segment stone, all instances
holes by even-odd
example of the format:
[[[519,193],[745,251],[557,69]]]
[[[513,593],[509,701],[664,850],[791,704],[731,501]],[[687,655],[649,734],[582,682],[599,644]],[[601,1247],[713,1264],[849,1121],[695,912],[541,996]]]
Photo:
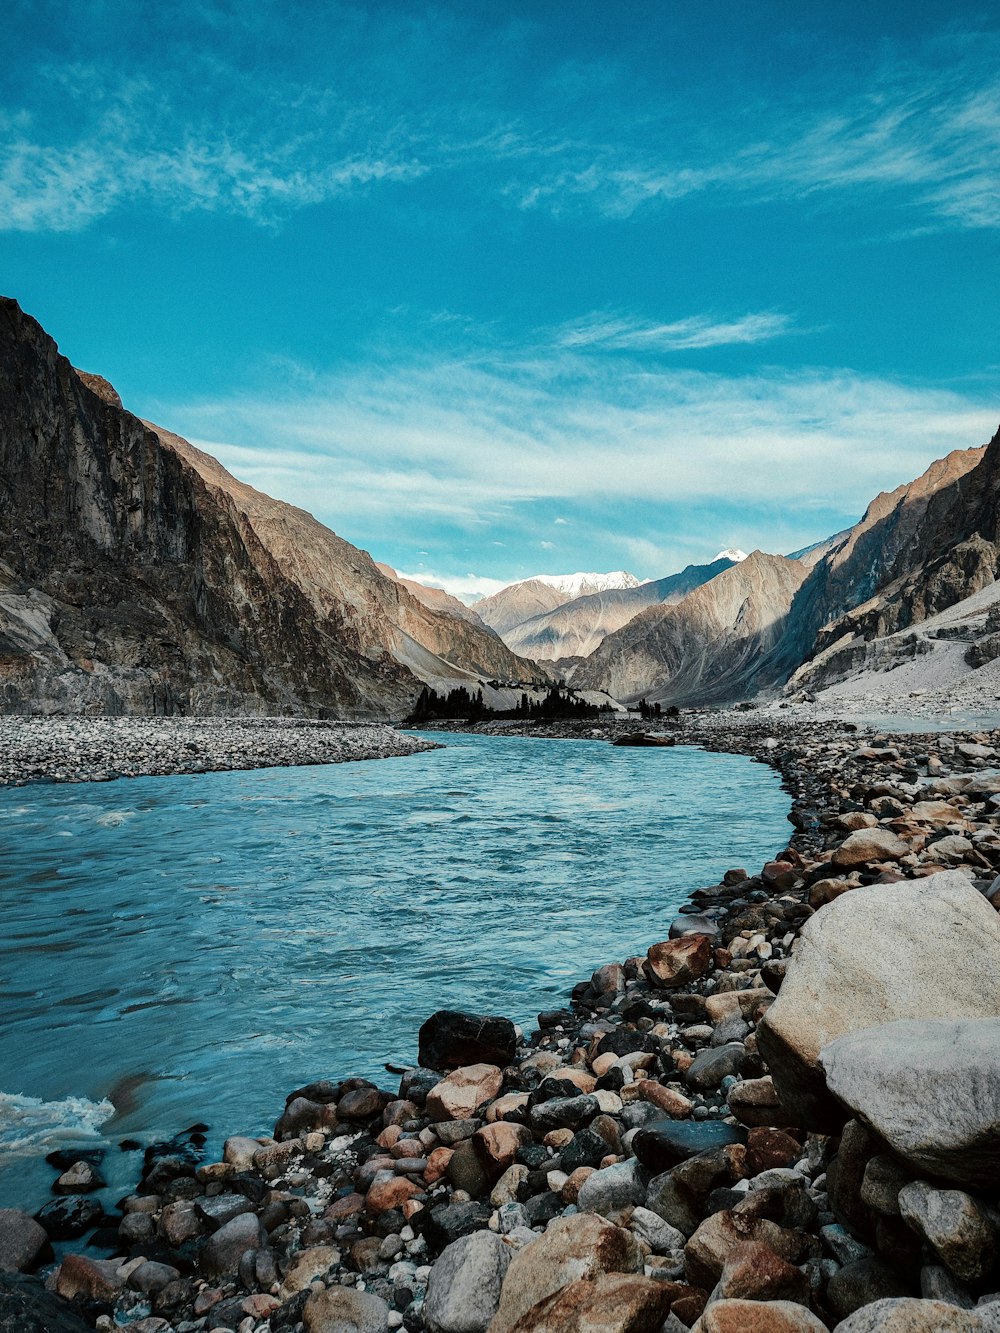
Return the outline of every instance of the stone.
[[[466,1202],[455,1202],[439,1206],[418,1214],[421,1228],[431,1244],[441,1248],[452,1241],[486,1226],[491,1212],[490,1205],[474,1200]]]
[[[501,1069],[491,1064],[479,1063],[456,1069],[432,1088],[427,1094],[426,1113],[432,1120],[445,1121],[459,1121],[471,1118],[480,1107],[498,1095],[501,1089],[503,1078]]]
[[[864,1306],[835,1326],[834,1333],[985,1333],[984,1326],[973,1311],[966,1311],[939,1301],[923,1300],[911,1297],[879,1299]]]
[[[843,1319],[865,1306],[886,1299],[912,1295],[912,1290],[891,1265],[877,1255],[848,1262],[832,1275],[827,1287],[827,1303],[832,1312],[839,1318]]]
[[[618,1212],[629,1206],[643,1203],[646,1196],[646,1185],[640,1164],[635,1158],[593,1172],[578,1190],[577,1205],[581,1212],[597,1213],[603,1216]]]
[[[341,1260],[341,1251],[333,1246],[315,1246],[301,1251],[294,1257],[294,1261],[286,1273],[279,1292],[280,1300],[285,1301],[292,1295],[309,1287],[314,1280],[320,1278]]]
[[[532,1141],[530,1132],[524,1125],[503,1121],[497,1121],[476,1131],[471,1140],[474,1150],[491,1181],[496,1181],[513,1162],[520,1147]]]
[[[641,1099],[656,1107],[672,1118],[681,1119],[690,1116],[693,1109],[693,1103],[681,1093],[673,1089],[663,1086],[650,1077],[640,1081],[639,1086]]]
[[[684,1233],[669,1224],[657,1214],[642,1206],[637,1206],[633,1209],[628,1225],[637,1238],[647,1244],[653,1254],[666,1255],[683,1250],[687,1238]]]
[[[916,1171],[977,1188],[1000,1185],[1000,1018],[955,1019],[930,1017],[919,1021],[896,1021],[841,1037],[823,1048],[821,1060],[831,1091],[877,1132]],[[983,962],[980,977],[987,1007],[994,980]]]
[[[900,860],[908,854],[910,847],[905,841],[889,830],[876,827],[858,830],[848,835],[844,842],[833,853],[832,864],[848,870],[874,863]]]
[[[689,1158],[724,1145],[746,1143],[748,1135],[745,1129],[718,1121],[682,1122],[663,1120],[639,1130],[632,1142],[632,1150],[644,1167],[657,1174],[664,1172]]]
[[[55,1275],[55,1292],[64,1299],[71,1300],[77,1297],[108,1302],[114,1301],[124,1286],[124,1280],[119,1273],[121,1260],[96,1260],[83,1255],[70,1253],[65,1255]]]
[[[49,1252],[49,1236],[45,1228],[25,1211],[3,1207],[0,1211],[0,1271],[14,1271],[27,1272],[36,1267]]]
[[[877,1154],[866,1163],[861,1185],[860,1196],[863,1204],[884,1216],[898,1217],[900,1213],[898,1198],[901,1190],[908,1182],[910,1178],[895,1159],[885,1154]]]
[[[193,1201],[194,1209],[209,1231],[215,1231],[239,1215],[254,1211],[252,1203],[243,1194],[222,1194],[209,1197],[202,1197]]]
[[[104,1187],[106,1182],[93,1164],[83,1159],[74,1163],[57,1178],[52,1187],[54,1193],[64,1195],[87,1193]]]
[[[776,1127],[794,1125],[795,1120],[782,1105],[771,1077],[767,1075],[756,1079],[749,1079],[735,1084],[729,1090],[727,1099],[730,1112],[740,1122],[748,1126],[771,1126]]]
[[[578,1096],[558,1097],[539,1103],[532,1107],[530,1114],[532,1127],[542,1133],[555,1129],[575,1130],[593,1120],[602,1110],[600,1103],[595,1095],[582,1094]]]
[[[712,1299],[783,1300],[807,1304],[810,1292],[809,1280],[803,1271],[780,1256],[765,1241],[748,1241],[738,1246],[727,1255],[719,1280],[712,1294]]]
[[[767,1127],[755,1127],[749,1131],[746,1147],[746,1168],[748,1177],[753,1177],[773,1168],[787,1167],[801,1158],[803,1150],[800,1143],[794,1138],[780,1129]]]
[[[515,1057],[517,1039],[514,1024],[505,1017],[476,1015],[457,1011],[438,1010],[421,1025],[418,1035],[418,1062],[424,1067],[436,1070],[452,1070],[460,1067],[481,1064],[503,1067],[512,1064]]]
[[[130,1289],[147,1294],[155,1294],[161,1291],[171,1282],[180,1277],[179,1270],[167,1264],[147,1260],[128,1274],[127,1285]]]
[[[699,1053],[685,1072],[684,1079],[686,1086],[698,1091],[708,1091],[718,1089],[724,1078],[737,1076],[741,1073],[747,1058],[747,1051],[742,1042],[729,1042],[721,1046],[706,1048]]]
[[[530,1308],[513,1327],[512,1333],[658,1333],[670,1309],[673,1294],[665,1284],[637,1274],[612,1273],[574,1280]]]
[[[785,1301],[758,1301],[735,1299],[723,1299],[712,1303],[693,1326],[690,1333],[827,1333],[827,1326],[801,1304]]]
[[[381,1114],[392,1099],[390,1095],[372,1086],[351,1089],[343,1095],[336,1107],[336,1118],[352,1121],[361,1121],[371,1119]],[[302,1121],[305,1128],[315,1127],[312,1115],[307,1111],[302,1111],[296,1118]],[[321,1119],[317,1123],[328,1123]]]
[[[765,1218],[741,1217],[726,1210],[712,1214],[702,1221],[685,1246],[685,1261],[687,1280],[710,1289],[720,1280],[726,1263],[735,1252],[749,1241],[764,1243],[781,1258],[791,1263],[797,1262],[805,1243],[802,1236]]]
[[[374,1294],[345,1287],[334,1287],[321,1291],[315,1291],[307,1298],[301,1318],[306,1333],[388,1333],[390,1308],[386,1301]]]
[[[266,1235],[256,1215],[251,1213],[245,1213],[230,1220],[207,1239],[199,1252],[198,1265],[201,1272],[210,1277],[235,1273],[244,1251],[259,1249],[266,1245]]]
[[[687,985],[704,975],[711,967],[713,958],[712,941],[708,934],[687,935],[656,944],[648,948],[645,972],[651,984],[661,988],[672,989]]]
[[[640,1273],[643,1266],[641,1251],[633,1235],[594,1214],[582,1213],[555,1219],[544,1234],[515,1254],[504,1279],[498,1310],[490,1325],[490,1333],[509,1333],[531,1308],[573,1281],[615,1272]]]
[[[232,1165],[240,1172],[247,1171],[252,1168],[255,1154],[262,1145],[256,1139],[245,1136],[232,1136],[225,1141],[223,1149],[223,1162]]]
[[[503,1281],[513,1255],[512,1249],[494,1232],[485,1229],[463,1237],[447,1246],[431,1269],[423,1311],[424,1320],[431,1333],[484,1333],[498,1309]]]
[[[13,1271],[0,1269],[0,1333],[93,1333],[92,1326],[86,1323],[62,1300],[48,1291],[38,1280]]]
[[[819,1059],[821,1050],[847,1034],[905,1019],[1000,1017],[1000,918],[964,875],[947,870],[913,882],[863,887],[828,904],[804,924],[778,996],[758,1024],[757,1041],[783,1106],[810,1128],[835,1133],[843,1122],[843,1113],[828,1091]]]
[[[447,1168],[447,1177],[454,1189],[461,1190],[473,1198],[479,1198],[488,1194],[495,1177],[485,1169],[471,1139],[458,1143],[452,1153]]]
[[[988,1216],[974,1199],[962,1191],[937,1189],[922,1181],[914,1181],[903,1188],[898,1195],[899,1212],[905,1222],[932,1247],[946,1267],[962,1281],[975,1282],[986,1276],[995,1266],[1000,1255],[997,1234]]]

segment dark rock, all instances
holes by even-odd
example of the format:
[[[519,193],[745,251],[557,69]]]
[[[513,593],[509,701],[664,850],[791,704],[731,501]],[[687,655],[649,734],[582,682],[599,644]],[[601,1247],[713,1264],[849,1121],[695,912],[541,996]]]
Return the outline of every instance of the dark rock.
[[[0,1209],[0,1270],[30,1271],[50,1253],[49,1236],[40,1222],[20,1209]]]
[[[413,1221],[414,1227],[422,1232],[428,1243],[435,1249],[439,1249],[459,1238],[487,1225],[492,1209],[488,1203],[476,1201],[444,1205],[417,1213]]]
[[[266,1245],[266,1236],[256,1216],[251,1213],[246,1213],[232,1219],[207,1239],[201,1249],[198,1262],[200,1270],[209,1277],[235,1273],[242,1254],[247,1250],[259,1249]]]
[[[872,1257],[859,1259],[843,1266],[830,1279],[827,1289],[827,1303],[838,1319],[844,1319],[862,1307],[882,1299],[904,1297],[916,1294],[914,1290],[904,1282],[896,1271],[882,1259]]]
[[[618,1027],[607,1033],[600,1040],[597,1047],[597,1055],[609,1053],[619,1056],[640,1052],[659,1052],[659,1043],[647,1034],[627,1027]]]
[[[513,1023],[505,1017],[476,1015],[455,1011],[442,1010],[436,1012],[421,1025],[418,1035],[418,1060],[423,1067],[439,1070],[448,1070],[473,1064],[490,1064],[502,1068],[512,1063],[516,1052],[516,1033]]]
[[[638,1160],[653,1173],[662,1173],[688,1159],[712,1149],[731,1144],[745,1144],[749,1135],[743,1127],[729,1125],[720,1121],[674,1121],[665,1119],[648,1126],[637,1133],[631,1146]]]
[[[704,1049],[696,1057],[685,1073],[684,1080],[687,1087],[700,1091],[713,1090],[718,1088],[725,1077],[739,1076],[747,1067],[747,1050],[741,1042],[729,1042],[717,1047]]]
[[[544,1225],[562,1212],[564,1205],[559,1195],[553,1191],[547,1189],[545,1192],[537,1194],[525,1201],[523,1206],[530,1226],[534,1227]]]
[[[50,1238],[57,1240],[76,1239],[97,1225],[104,1216],[103,1206],[97,1201],[84,1195],[53,1199],[35,1214],[36,1219],[44,1228]]]
[[[543,1133],[558,1128],[569,1128],[575,1130],[593,1119],[602,1110],[594,1095],[580,1094],[573,1097],[557,1098],[532,1107],[530,1118],[532,1127]]]
[[[598,1168],[603,1158],[609,1151],[609,1146],[603,1137],[590,1127],[577,1132],[571,1142],[560,1151],[561,1170],[569,1174],[581,1166]]]
[[[47,1291],[39,1281],[8,1271],[0,1271],[0,1333],[92,1333],[91,1329],[73,1310],[71,1306]]]
[[[195,1211],[206,1225],[209,1231],[216,1231],[237,1216],[253,1211],[253,1205],[243,1194],[228,1193],[209,1197],[201,1197],[195,1201]]]

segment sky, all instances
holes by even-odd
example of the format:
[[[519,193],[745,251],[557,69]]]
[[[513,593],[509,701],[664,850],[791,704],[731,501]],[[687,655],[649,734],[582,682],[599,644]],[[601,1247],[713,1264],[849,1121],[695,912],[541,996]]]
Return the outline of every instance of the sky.
[[[41,322],[76,366],[107,376],[130,409],[197,442],[243,479],[306,510],[399,571],[471,598],[531,574],[626,568],[641,578],[661,577],[729,546],[788,553],[850,525],[877,493],[911,479],[948,450],[985,444],[1000,424],[1000,13],[991,5],[913,0],[810,6],[778,0],[694,5],[674,0],[508,0],[421,4],[103,0],[8,0],[0,46],[0,286]]]

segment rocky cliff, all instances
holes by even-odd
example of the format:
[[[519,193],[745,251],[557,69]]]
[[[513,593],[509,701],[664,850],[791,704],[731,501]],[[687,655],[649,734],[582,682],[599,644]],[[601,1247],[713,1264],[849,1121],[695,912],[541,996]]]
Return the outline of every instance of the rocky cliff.
[[[301,711],[353,715],[405,714],[423,684],[465,683],[482,674],[529,678],[538,671],[509,652],[497,638],[466,620],[429,609],[352,547],[304,512],[263,495],[230,476],[215,459],[124,410],[113,388],[98,377],[76,372],[42,328],[11,300],[0,301],[0,708],[7,712],[201,713]]]
[[[601,689],[624,701],[646,698],[651,702],[694,704],[725,702],[746,698],[759,688],[782,678],[782,647],[790,606],[809,571],[801,562],[757,552],[703,584],[674,605],[649,607],[607,638],[574,675],[575,686]]]

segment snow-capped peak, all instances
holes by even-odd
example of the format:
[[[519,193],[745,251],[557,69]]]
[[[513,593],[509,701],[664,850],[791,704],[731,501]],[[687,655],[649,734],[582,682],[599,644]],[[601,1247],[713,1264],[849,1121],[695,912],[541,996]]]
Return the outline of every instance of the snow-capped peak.
[[[581,572],[565,575],[534,575],[533,581],[540,582],[557,590],[571,599],[608,590],[631,588],[639,586],[639,580],[628,571],[614,571],[605,573]]]
[[[740,563],[748,558],[748,554],[737,548],[728,548],[721,551],[714,557],[713,562],[724,559],[728,559],[736,563]]]

